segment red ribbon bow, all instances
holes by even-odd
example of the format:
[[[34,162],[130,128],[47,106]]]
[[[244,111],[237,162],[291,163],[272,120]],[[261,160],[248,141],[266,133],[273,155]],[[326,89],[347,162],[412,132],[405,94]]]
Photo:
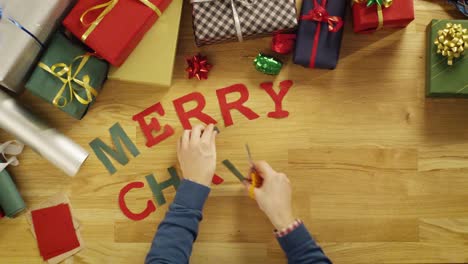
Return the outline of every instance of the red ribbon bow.
[[[271,47],[274,52],[285,55],[290,53],[293,51],[296,38],[296,34],[275,33],[272,40],[272,44]]]
[[[337,32],[343,27],[344,23],[341,17],[335,16],[330,16],[328,12],[325,8],[324,6],[326,5],[326,0],[322,0],[322,5],[319,5],[317,0],[314,0],[314,9],[310,10],[308,14],[301,16],[301,19],[304,20],[314,21],[321,22],[327,22],[328,24],[328,28],[330,32]]]
[[[206,79],[208,79],[208,74],[212,67],[212,65],[208,63],[207,57],[200,54],[198,54],[194,56],[186,59],[188,66],[185,71],[188,73],[188,78],[191,79],[195,77],[199,80]]]

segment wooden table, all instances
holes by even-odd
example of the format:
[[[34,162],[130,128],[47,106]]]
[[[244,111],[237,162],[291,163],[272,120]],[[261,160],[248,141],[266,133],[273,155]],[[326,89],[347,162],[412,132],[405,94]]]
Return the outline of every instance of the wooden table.
[[[145,181],[145,176],[152,173],[160,182],[168,177],[166,168],[176,164],[175,143],[182,130],[172,104],[173,100],[194,91],[202,93],[208,102],[205,111],[219,121],[222,132],[218,140],[218,173],[226,180],[222,185],[214,187],[204,213],[205,217],[192,257],[192,263],[285,263],[285,258],[271,233],[272,227],[253,201],[247,198],[236,178],[220,163],[226,157],[244,171],[247,167],[244,143],[249,142],[254,158],[268,160],[275,168],[288,174],[294,189],[294,206],[296,215],[304,220],[312,233],[335,263],[468,263],[468,100],[425,100],[425,29],[432,18],[462,17],[443,1],[415,0],[417,19],[404,30],[378,32],[372,35],[357,35],[352,32],[350,15],[348,14],[339,68],[333,71],[305,69],[288,61],[285,68],[277,78],[263,75],[252,69],[252,61],[259,51],[269,51],[269,38],[200,48],[215,66],[208,81],[187,80],[184,73],[185,57],[198,52],[193,41],[189,3],[185,5],[173,85],[170,89],[134,89],[127,85],[109,83],[83,121],[76,121],[29,94],[22,96],[21,100],[35,109],[36,113],[90,151],[89,142],[98,137],[110,145],[109,128],[118,121],[142,153],[124,166],[117,165],[118,173],[110,175],[93,153],[76,178],[67,177],[28,148],[21,156],[21,166],[10,169],[28,205],[32,206],[59,192],[68,193],[87,248],[74,257],[70,263],[142,263],[157,227],[169,205],[164,205],[143,221],[134,222],[126,218],[118,208],[117,197],[122,187],[133,181],[145,182],[145,188],[127,194],[128,207],[136,211],[143,210],[152,194]],[[24,216],[0,222],[0,263],[41,263],[39,253]],[[250,98],[246,104],[259,114],[261,118],[251,121],[233,110],[234,125],[224,128],[215,90],[241,82],[249,88]],[[166,110],[166,116],[158,120],[175,127],[176,135],[151,148],[145,147],[145,138],[132,116],[160,101]],[[280,81],[289,79],[295,83],[285,100],[284,107],[291,115],[284,119],[271,119],[265,115],[274,109],[274,104],[258,84],[274,80],[276,89]],[[172,201],[175,191],[169,188],[165,192],[168,202]],[[4,142],[12,137],[1,132],[0,137]]]

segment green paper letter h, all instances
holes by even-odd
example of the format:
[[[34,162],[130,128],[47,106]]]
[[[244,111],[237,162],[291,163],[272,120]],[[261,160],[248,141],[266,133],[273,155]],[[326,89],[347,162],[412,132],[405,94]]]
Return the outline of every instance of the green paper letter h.
[[[157,183],[157,182],[153,174],[146,176],[146,179],[152,191],[158,205],[160,206],[165,204],[166,202],[164,195],[162,191],[167,188],[173,185],[176,190],[177,190],[180,184],[180,179],[175,168],[173,167],[167,169],[171,177],[167,180],[161,183]]]

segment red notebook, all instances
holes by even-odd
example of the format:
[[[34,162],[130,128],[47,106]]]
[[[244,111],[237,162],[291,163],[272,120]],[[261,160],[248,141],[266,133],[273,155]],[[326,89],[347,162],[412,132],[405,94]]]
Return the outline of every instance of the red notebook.
[[[52,207],[31,211],[32,219],[40,253],[44,260],[47,260],[72,250],[80,246],[73,223],[71,212],[68,204],[62,204]]]

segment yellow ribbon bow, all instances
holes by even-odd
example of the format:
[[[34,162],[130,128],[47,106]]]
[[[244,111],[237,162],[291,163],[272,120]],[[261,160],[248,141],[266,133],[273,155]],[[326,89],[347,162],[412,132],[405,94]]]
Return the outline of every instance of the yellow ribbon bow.
[[[83,42],[84,42],[100,23],[108,13],[110,13],[119,1],[120,0],[110,0],[107,2],[102,4],[96,5],[86,10],[80,17],[80,21],[84,26],[88,28],[81,38]],[[162,14],[161,10],[158,7],[148,0],[138,0],[156,13],[159,18]],[[100,9],[104,9],[94,21],[90,23],[85,23],[85,17],[91,12]]]
[[[438,36],[434,43],[437,47],[437,53],[440,54],[448,59],[447,65],[453,66],[453,60],[462,56],[466,48],[468,48],[468,29],[463,28],[461,24],[457,24],[447,23],[445,29],[438,31]]]
[[[377,7],[378,22],[378,26],[376,29],[376,30],[380,30],[382,29],[384,25],[384,21],[382,5],[384,8],[388,8],[393,4],[393,0],[353,0],[352,4],[356,3],[359,4],[366,3],[367,7],[369,7],[375,4]]]
[[[52,102],[54,106],[62,108],[72,101],[73,101],[73,96],[79,102],[84,105],[90,104],[93,100],[93,96],[97,98],[98,92],[90,84],[90,79],[89,75],[83,76],[83,80],[77,79],[77,76],[88,61],[90,57],[89,53],[84,55],[75,57],[72,62],[68,65],[64,63],[59,63],[55,64],[50,67],[42,62],[39,63],[39,67],[56,77],[63,83],[63,85],[55,97]],[[86,99],[80,96],[76,90],[73,86],[73,82],[77,84],[81,87],[86,91]],[[70,92],[70,96],[69,100],[63,95],[68,86]],[[81,60],[79,65],[75,72],[73,70],[73,65],[80,60]]]

